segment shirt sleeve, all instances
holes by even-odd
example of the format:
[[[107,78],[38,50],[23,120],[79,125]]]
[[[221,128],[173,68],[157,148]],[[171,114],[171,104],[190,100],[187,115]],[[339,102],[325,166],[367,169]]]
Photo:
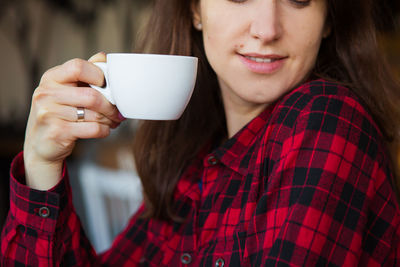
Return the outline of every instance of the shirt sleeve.
[[[96,262],[96,254],[86,237],[82,229],[79,219],[74,210],[72,203],[71,189],[68,180],[68,174],[64,164],[62,175],[62,180],[53,188],[48,191],[40,191],[29,188],[25,184],[25,177],[23,157],[22,151],[12,162],[10,176],[10,210],[3,229],[1,239],[1,255],[0,253],[1,266],[59,266],[63,265],[70,266],[88,266]]]
[[[265,168],[270,170],[265,182],[265,190],[260,202],[253,224],[257,231],[257,240],[254,250],[263,266],[398,266],[400,262],[400,212],[394,188],[391,182],[393,178],[388,158],[377,127],[365,109],[353,97],[339,97],[334,94],[314,97],[297,95],[295,104],[285,107],[280,115],[279,128],[267,138],[287,136],[284,140],[274,140],[268,158],[277,158]],[[303,97],[308,99],[307,107],[298,108]]]

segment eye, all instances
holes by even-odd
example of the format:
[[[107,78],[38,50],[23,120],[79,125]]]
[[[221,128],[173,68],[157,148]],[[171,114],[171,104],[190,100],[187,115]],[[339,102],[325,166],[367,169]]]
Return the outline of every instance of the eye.
[[[243,3],[247,1],[248,0],[229,0],[230,2],[239,3]]]
[[[290,2],[299,7],[305,7],[309,5],[310,5],[311,1],[312,0],[289,0]]]

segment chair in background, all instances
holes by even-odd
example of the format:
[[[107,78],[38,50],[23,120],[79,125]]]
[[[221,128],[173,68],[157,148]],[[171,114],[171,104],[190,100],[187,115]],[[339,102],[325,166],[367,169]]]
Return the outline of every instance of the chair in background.
[[[79,178],[82,194],[83,204],[86,212],[88,237],[97,252],[101,253],[110,247],[116,235],[123,230],[130,218],[138,209],[142,201],[142,189],[139,177],[130,171],[106,169],[92,163],[84,164],[79,168]]]

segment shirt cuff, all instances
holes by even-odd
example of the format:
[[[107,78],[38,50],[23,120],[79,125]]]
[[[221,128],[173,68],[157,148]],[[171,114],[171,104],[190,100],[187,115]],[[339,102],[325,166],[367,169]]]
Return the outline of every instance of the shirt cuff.
[[[25,173],[23,156],[23,152],[20,152],[12,161],[10,173],[10,212],[18,224],[31,228],[48,235],[52,235],[55,231],[57,225],[62,225],[62,220],[66,220],[68,217],[67,213],[71,210],[69,205],[72,200],[70,196],[71,194],[71,189],[69,185],[66,165],[64,162],[62,173],[62,178],[59,183],[49,190],[47,191],[42,191],[33,189],[26,186],[25,177]]]

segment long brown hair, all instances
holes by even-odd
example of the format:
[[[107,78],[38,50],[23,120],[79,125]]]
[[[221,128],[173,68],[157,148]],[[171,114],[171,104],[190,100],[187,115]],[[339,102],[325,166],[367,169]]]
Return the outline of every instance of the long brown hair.
[[[205,55],[201,33],[192,26],[191,0],[155,0],[151,15],[140,48],[141,52],[195,56],[199,58],[199,69],[195,90],[189,104],[181,118],[176,121],[143,121],[136,133],[133,148],[136,166],[143,185],[146,210],[144,216],[165,220],[183,221],[174,211],[173,195],[175,187],[183,171],[208,141],[226,137],[225,116],[216,75],[210,66]],[[323,41],[315,68],[314,75],[341,82],[353,89],[369,109],[384,135],[386,144],[391,144],[398,139],[400,123],[400,112],[398,105],[400,98],[399,87],[391,74],[388,66],[379,52],[372,13],[372,0],[328,0],[328,21],[331,31],[330,36]]]

